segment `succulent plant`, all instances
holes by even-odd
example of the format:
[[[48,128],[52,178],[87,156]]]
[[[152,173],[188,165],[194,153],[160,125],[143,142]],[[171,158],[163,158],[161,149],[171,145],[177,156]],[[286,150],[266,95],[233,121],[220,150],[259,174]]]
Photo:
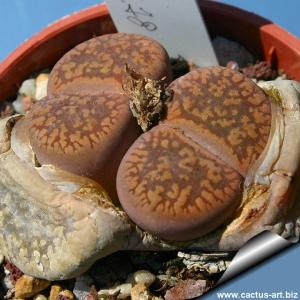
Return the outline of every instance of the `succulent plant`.
[[[289,214],[295,198],[296,172],[299,164],[300,132],[299,84],[292,81],[274,81],[263,86],[265,92],[249,79],[236,71],[219,67],[197,69],[171,83],[169,87],[173,92],[172,100],[165,103],[168,112],[157,126],[142,134],[130,112],[129,99],[122,86],[127,75],[123,65],[127,64],[143,77],[145,85],[157,80],[167,85],[171,80],[170,66],[167,53],[157,42],[141,36],[128,34],[114,34],[94,38],[77,46],[60,59],[50,74],[47,97],[36,103],[25,116],[17,115],[0,119],[0,249],[8,259],[27,274],[51,280],[73,277],[85,271],[96,260],[119,250],[157,250],[197,248],[210,251],[237,250],[250,238],[267,228],[287,236],[294,236],[300,210],[295,209]],[[294,224],[287,233],[285,226],[288,222]]]

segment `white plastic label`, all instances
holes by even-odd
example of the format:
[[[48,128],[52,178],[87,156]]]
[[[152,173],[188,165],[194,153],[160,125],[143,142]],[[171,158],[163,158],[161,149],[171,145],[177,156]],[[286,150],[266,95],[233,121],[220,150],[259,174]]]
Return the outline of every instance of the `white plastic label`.
[[[119,32],[134,33],[141,34],[152,38],[160,42],[167,50],[170,56],[175,58],[181,56],[190,62],[200,66],[213,66],[218,65],[218,63],[199,8],[195,0],[106,0],[111,15],[116,27]]]

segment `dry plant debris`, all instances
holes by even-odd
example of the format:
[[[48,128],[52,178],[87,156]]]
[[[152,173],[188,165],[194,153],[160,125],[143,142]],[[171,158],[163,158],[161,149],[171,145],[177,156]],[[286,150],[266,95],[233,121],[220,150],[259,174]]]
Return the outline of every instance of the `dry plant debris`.
[[[124,82],[123,87],[125,93],[130,99],[129,105],[133,115],[144,132],[148,130],[152,127],[158,124],[158,122],[162,119],[166,112],[165,102],[170,100],[172,94],[171,90],[167,88],[163,78],[160,80],[155,80],[146,78],[132,68],[126,64],[126,71],[128,75],[127,80]]]

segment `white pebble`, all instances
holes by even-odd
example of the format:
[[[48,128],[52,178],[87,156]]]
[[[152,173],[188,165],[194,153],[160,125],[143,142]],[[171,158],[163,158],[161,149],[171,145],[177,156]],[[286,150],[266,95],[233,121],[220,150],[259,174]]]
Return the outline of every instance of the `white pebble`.
[[[22,95],[18,95],[18,97],[14,100],[12,104],[15,111],[20,114],[24,114],[25,113],[23,109],[23,100],[22,102],[23,97]]]
[[[129,297],[130,297],[131,293],[132,285],[131,283],[126,283],[117,286],[111,289],[104,289],[99,291],[98,294],[100,297],[103,296],[116,295],[117,293],[117,299],[125,299]]]
[[[18,92],[21,95],[29,96],[33,98],[34,98],[36,91],[36,83],[35,79],[28,79],[24,81],[23,82]]]
[[[208,266],[208,268],[210,273],[214,274],[218,273],[219,270],[217,265],[216,264],[212,264]]]
[[[104,296],[111,295],[111,291],[113,290],[107,289],[101,289],[103,290],[99,290],[98,293],[99,296]]]
[[[132,285],[133,284],[128,283],[122,284],[117,287],[120,289],[120,294],[116,297],[119,299],[125,299],[129,297],[131,293]]]
[[[136,271],[133,276],[136,283],[142,283],[146,285],[148,287],[155,281],[156,277],[150,272],[146,270],[138,270],[140,271]]]
[[[48,300],[47,297],[41,294],[36,295],[33,299],[34,300]]]
[[[41,73],[36,79],[36,89],[34,97],[37,101],[42,99],[43,98],[47,95],[47,89],[49,74],[47,74]]]

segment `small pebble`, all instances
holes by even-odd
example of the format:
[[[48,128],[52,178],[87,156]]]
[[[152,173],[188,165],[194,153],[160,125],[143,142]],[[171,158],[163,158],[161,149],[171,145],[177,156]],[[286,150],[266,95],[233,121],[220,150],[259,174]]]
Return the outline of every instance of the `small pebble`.
[[[57,300],[75,300],[75,296],[71,291],[67,290],[64,290],[60,292],[59,293],[56,299]]]
[[[293,222],[289,222],[285,224],[285,228],[282,234],[281,233],[281,237],[285,238],[286,239],[291,238],[289,237],[294,236],[294,227],[295,227]]]
[[[239,66],[237,62],[233,61],[229,61],[226,65],[227,68],[234,70],[239,71]]]
[[[20,114],[24,114],[25,113],[23,109],[23,97],[22,95],[18,95],[18,96],[12,103],[12,105],[15,111]]]
[[[132,284],[130,283],[126,283],[117,286],[111,289],[104,289],[99,291],[98,294],[100,297],[103,296],[112,296],[117,295],[117,299],[124,299],[128,298],[131,294]]]
[[[110,298],[115,299],[116,299],[118,293],[113,294],[112,295],[111,290],[103,289],[104,290],[99,290],[98,292],[98,296],[99,300],[106,300]]]
[[[132,285],[127,283],[128,284],[124,283],[126,284],[122,284],[117,287],[120,289],[120,292],[118,296],[116,297],[119,299],[125,299],[130,296],[132,287]]]
[[[131,299],[134,300],[145,300],[152,299],[149,297],[151,297],[149,292],[145,284],[141,283],[139,283],[134,286],[131,291]]]
[[[62,286],[61,288],[59,285],[52,285],[50,291],[50,293],[49,300],[57,300],[57,298],[59,294],[62,290]]]
[[[23,276],[19,278],[16,282],[15,287],[15,297],[20,298],[29,298],[35,295],[46,288],[50,285],[50,282],[46,280],[42,279],[35,278],[27,275],[23,275]]]
[[[209,264],[208,270],[210,274],[214,274],[218,273],[219,270],[217,265],[215,264],[211,264],[210,266]]]
[[[131,290],[131,300],[159,300],[163,298],[157,297],[152,295],[145,284],[141,283],[137,283]]]
[[[38,75],[36,79],[36,87],[35,95],[34,97],[36,101],[40,100],[46,96],[47,96],[47,88],[49,76],[49,74],[41,73],[43,74]]]
[[[177,285],[168,290],[165,294],[164,298],[167,300],[175,300],[190,299],[194,299],[197,297],[199,297],[209,289],[208,284],[206,280],[201,280],[185,279],[187,280],[182,280],[177,283]]]
[[[41,294],[36,295],[33,299],[34,300],[47,300],[49,299],[45,296]]]
[[[23,82],[18,92],[19,95],[28,96],[32,97],[33,98],[35,97],[36,89],[36,80],[34,79],[28,79],[24,81]]]
[[[140,271],[136,271],[133,275],[134,279],[137,284],[140,283],[142,283],[146,285],[146,287],[148,287],[155,281],[156,277],[150,272],[146,270],[138,270]]]

